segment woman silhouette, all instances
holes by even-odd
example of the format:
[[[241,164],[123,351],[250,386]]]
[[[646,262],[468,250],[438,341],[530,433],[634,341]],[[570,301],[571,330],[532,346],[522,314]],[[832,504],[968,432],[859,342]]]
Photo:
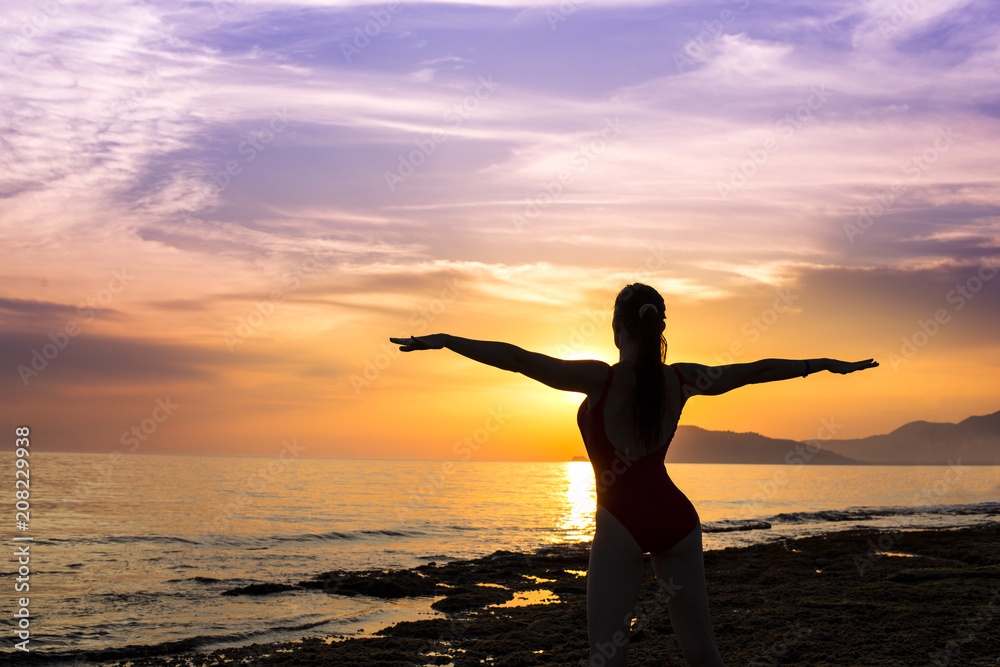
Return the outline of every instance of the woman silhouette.
[[[587,611],[591,667],[626,665],[629,628],[641,583],[644,553],[650,553],[653,570],[665,594],[672,626],[684,656],[690,665],[723,665],[712,631],[705,584],[700,521],[693,506],[668,476],[663,460],[686,400],[692,395],[718,395],[745,385],[789,379],[824,370],[842,374],[877,366],[875,361],[846,362],[830,359],[791,360],[775,359],[713,367],[692,363],[665,364],[664,301],[656,290],[639,282],[624,288],[616,298],[611,328],[621,357],[616,365],[596,360],[563,360],[531,352],[507,343],[472,340],[444,334],[389,339],[404,351],[448,348],[475,361],[522,374],[560,390],[587,394],[578,412],[578,424],[595,472],[597,491],[595,526],[587,578]]]

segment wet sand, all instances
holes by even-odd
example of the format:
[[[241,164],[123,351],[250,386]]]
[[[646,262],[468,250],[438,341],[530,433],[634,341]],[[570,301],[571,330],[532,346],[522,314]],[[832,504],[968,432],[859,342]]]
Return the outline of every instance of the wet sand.
[[[726,665],[952,665],[956,667],[1000,665],[1000,526],[945,531],[885,532],[855,530],[778,543],[705,552],[709,599],[717,641]],[[478,665],[513,666],[587,664],[586,579],[588,544],[547,548],[531,554],[500,552],[476,560],[424,565],[410,570],[356,573],[332,572],[307,582],[275,582],[278,587],[310,588],[318,595],[369,595],[390,599],[402,596],[427,596],[447,618],[400,623],[379,632],[377,636],[335,639],[320,637],[284,644],[261,644],[204,654],[140,657],[101,664],[125,667],[235,665],[239,664],[297,666],[366,665],[389,667],[421,665]],[[647,556],[644,582],[632,631],[629,652],[631,665],[685,665],[666,614],[663,592],[653,577]],[[553,602],[507,607],[492,606],[517,598]]]

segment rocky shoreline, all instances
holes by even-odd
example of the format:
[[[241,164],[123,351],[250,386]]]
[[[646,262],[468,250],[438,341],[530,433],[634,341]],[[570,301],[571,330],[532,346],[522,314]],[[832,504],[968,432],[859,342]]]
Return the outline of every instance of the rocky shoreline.
[[[939,665],[968,666],[1000,664],[1000,525],[953,530],[897,532],[854,530],[776,543],[706,552],[705,559],[714,630],[727,665]],[[303,587],[334,595],[366,595],[389,599],[407,596],[437,598],[432,606],[447,617],[398,623],[369,637],[316,637],[297,642],[253,645],[208,653],[142,657],[98,663],[112,667],[204,667],[228,665],[290,666],[369,665],[380,667],[500,665],[585,665],[587,660],[586,578],[589,544],[550,547],[528,554],[500,552],[479,559],[424,565],[409,570],[353,572],[332,571],[305,582],[273,585],[272,592]],[[645,580],[631,634],[630,665],[684,665],[647,559]],[[266,588],[237,590],[229,594],[270,594]]]

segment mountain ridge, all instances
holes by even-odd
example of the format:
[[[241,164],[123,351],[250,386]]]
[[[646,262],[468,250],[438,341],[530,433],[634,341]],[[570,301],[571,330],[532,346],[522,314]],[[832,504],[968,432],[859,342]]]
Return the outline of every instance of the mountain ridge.
[[[667,463],[795,464],[834,465],[1000,465],[1000,411],[987,415],[971,416],[957,423],[918,420],[904,424],[888,433],[861,438],[800,441],[772,438],[753,432],[714,431],[691,425],[679,425],[666,457]]]

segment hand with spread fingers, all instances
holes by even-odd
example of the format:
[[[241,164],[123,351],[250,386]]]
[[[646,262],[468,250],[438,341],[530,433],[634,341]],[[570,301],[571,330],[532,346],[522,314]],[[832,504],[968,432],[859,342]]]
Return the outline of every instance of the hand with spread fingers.
[[[398,337],[389,337],[390,342],[400,345],[400,350],[405,352],[422,350],[441,349],[445,346],[447,340],[448,334],[432,334],[423,336],[411,336],[406,338]]]

